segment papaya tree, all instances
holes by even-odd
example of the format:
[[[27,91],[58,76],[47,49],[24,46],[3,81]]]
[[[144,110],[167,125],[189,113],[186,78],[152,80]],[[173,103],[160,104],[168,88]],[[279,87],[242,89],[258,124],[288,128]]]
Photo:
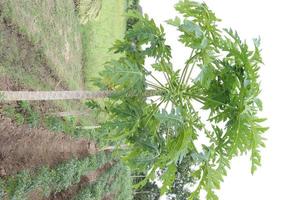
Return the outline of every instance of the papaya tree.
[[[97,131],[116,145],[122,147],[118,151],[124,160],[135,174],[143,173],[147,176],[134,187],[140,188],[148,182],[160,179],[162,183],[161,194],[166,194],[173,186],[178,168],[188,155],[191,159],[187,170],[196,181],[195,190],[191,191],[189,199],[197,199],[203,190],[208,200],[217,200],[215,190],[220,188],[221,183],[229,168],[233,157],[250,152],[251,170],[253,174],[261,162],[260,149],[265,146],[263,134],[267,129],[260,124],[266,120],[257,116],[262,109],[262,103],[258,96],[260,92],[259,77],[259,69],[263,62],[260,53],[260,39],[255,39],[251,45],[241,39],[235,30],[218,28],[220,21],[205,3],[199,3],[188,0],[184,0],[176,4],[176,10],[182,15],[168,21],[169,25],[176,27],[180,33],[179,41],[189,49],[190,54],[185,63],[178,71],[172,61],[171,47],[166,44],[164,28],[155,24],[154,20],[137,12],[130,12],[129,17],[134,18],[136,22],[126,33],[123,40],[118,40],[111,50],[121,55],[119,59],[108,62],[98,78],[93,81],[101,90],[92,94],[86,91],[87,96],[78,94],[77,98],[108,98],[105,109],[110,117]],[[2,91],[3,100],[17,100],[12,97],[15,93]],[[88,105],[96,110],[100,108],[96,101],[91,101]],[[152,61],[151,66],[146,66],[146,61]],[[29,96],[35,96],[34,92],[27,92]],[[121,146],[126,144],[126,150]],[[38,97],[30,100],[39,100]]]
[[[109,139],[121,145],[125,143],[128,147],[127,151],[120,150],[123,159],[131,168],[134,173],[142,172],[148,175],[134,187],[141,187],[149,181],[162,180],[161,194],[167,193],[172,187],[179,167],[188,154],[192,158],[189,162],[188,170],[191,176],[197,180],[196,189],[190,193],[189,199],[196,199],[203,190],[208,200],[218,199],[214,191],[220,188],[221,183],[229,168],[232,158],[241,154],[250,153],[252,174],[261,163],[260,149],[265,146],[262,134],[268,129],[260,125],[265,119],[259,117],[258,113],[262,110],[262,103],[258,96],[260,92],[259,77],[259,69],[262,64],[262,59],[260,53],[260,39],[255,39],[251,46],[240,38],[237,32],[230,29],[220,29],[218,24],[220,20],[208,7],[205,3],[184,0],[176,4],[176,9],[182,16],[168,20],[168,24],[176,27],[180,33],[179,41],[190,49],[190,55],[180,70],[176,70],[172,62],[171,47],[166,44],[165,34],[163,26],[158,26],[148,16],[133,12],[128,15],[137,21],[132,28],[128,30],[123,40],[117,41],[112,50],[124,56],[106,64],[105,70],[101,72],[101,77],[94,82],[103,90],[111,90],[116,93],[110,97],[106,107],[110,117],[108,121],[101,125],[100,131]],[[146,60],[152,61],[151,66],[146,66]]]

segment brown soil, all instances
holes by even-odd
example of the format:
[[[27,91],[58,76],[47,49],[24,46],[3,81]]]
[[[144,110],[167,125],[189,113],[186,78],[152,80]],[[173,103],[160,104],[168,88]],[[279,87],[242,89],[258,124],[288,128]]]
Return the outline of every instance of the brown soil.
[[[114,200],[114,198],[115,194],[109,194],[105,196],[102,200]]]
[[[95,171],[89,173],[81,178],[79,183],[70,187],[66,190],[55,194],[56,193],[51,194],[49,198],[45,198],[44,200],[70,200],[74,198],[78,192],[89,184],[91,184],[96,181],[99,176],[114,165],[116,162],[117,161],[112,161],[108,163],[107,163],[103,166],[99,168]]]
[[[13,80],[6,75],[0,75],[0,90],[7,91],[19,91],[17,90],[22,89],[22,86],[18,84],[15,80]]]
[[[84,139],[74,139],[67,135],[62,133],[54,133],[44,129],[32,129],[25,125],[18,126],[12,123],[10,119],[0,116],[0,169],[2,176],[11,175],[25,169],[32,170],[42,166],[47,166],[52,167],[64,161],[74,158],[80,159],[97,152],[98,150],[95,143]]]

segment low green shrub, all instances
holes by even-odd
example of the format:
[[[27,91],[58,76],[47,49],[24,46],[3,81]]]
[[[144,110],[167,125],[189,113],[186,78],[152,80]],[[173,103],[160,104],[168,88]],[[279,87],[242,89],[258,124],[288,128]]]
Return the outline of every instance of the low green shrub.
[[[14,176],[8,177],[7,180],[0,182],[0,195],[4,193],[8,195],[9,199],[19,200],[23,200],[27,199],[27,193],[37,190],[42,191],[44,196],[47,197],[49,196],[51,192],[59,192],[64,190],[80,181],[81,176],[85,175],[87,172],[95,170],[111,160],[111,155],[101,152],[100,154],[94,155],[82,160],[72,160],[53,169],[47,167],[43,167],[33,174],[27,171],[23,171]]]

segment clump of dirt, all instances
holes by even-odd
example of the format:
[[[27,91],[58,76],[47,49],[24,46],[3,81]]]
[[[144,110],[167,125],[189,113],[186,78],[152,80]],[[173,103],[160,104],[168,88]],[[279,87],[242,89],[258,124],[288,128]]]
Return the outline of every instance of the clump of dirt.
[[[12,80],[9,76],[5,75],[0,75],[0,90],[7,91],[16,91],[21,90],[24,88],[21,85],[14,80]]]
[[[66,190],[58,193],[54,193],[50,195],[51,196],[42,200],[70,200],[74,198],[79,191],[88,185],[91,184],[96,181],[99,176],[110,168],[117,163],[115,162],[117,161],[112,161],[107,163],[103,166],[94,171],[93,171],[82,177],[81,178],[79,183],[74,185],[70,187]]]
[[[12,175],[24,169],[33,170],[43,166],[47,166],[52,167],[67,160],[74,158],[80,159],[90,155],[95,154],[98,150],[95,143],[84,139],[75,139],[63,133],[54,133],[42,128],[34,129],[26,125],[15,125],[10,119],[0,116],[0,165],[1,173],[6,176]]]
[[[102,199],[103,200],[114,200],[115,194],[111,193],[112,194],[109,194]]]

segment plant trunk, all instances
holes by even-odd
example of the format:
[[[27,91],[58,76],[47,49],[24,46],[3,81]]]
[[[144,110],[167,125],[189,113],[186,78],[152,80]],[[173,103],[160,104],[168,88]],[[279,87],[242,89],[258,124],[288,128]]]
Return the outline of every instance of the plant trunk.
[[[0,91],[0,101],[19,101],[23,100],[30,101],[39,101],[43,100],[47,101],[52,100],[74,100],[93,99],[97,99],[106,98],[111,96],[115,94],[117,94],[117,92],[111,91],[107,90],[109,91],[99,91],[95,92],[91,91]],[[160,92],[155,90],[146,90],[144,96],[147,97],[152,96],[156,96],[160,94]],[[129,96],[136,96],[136,94],[129,94]]]
[[[97,129],[102,127],[100,126],[78,126],[75,128],[83,130],[92,130]]]
[[[88,116],[90,113],[87,111],[70,111],[66,112],[62,112],[50,113],[48,115],[60,117],[64,117],[75,116]]]
[[[44,101],[53,100],[71,100],[90,99],[103,98],[107,97],[113,93],[112,91],[101,91],[97,92],[87,91],[1,91],[0,93],[3,97],[3,101],[21,101],[19,100],[35,101],[46,100]]]

